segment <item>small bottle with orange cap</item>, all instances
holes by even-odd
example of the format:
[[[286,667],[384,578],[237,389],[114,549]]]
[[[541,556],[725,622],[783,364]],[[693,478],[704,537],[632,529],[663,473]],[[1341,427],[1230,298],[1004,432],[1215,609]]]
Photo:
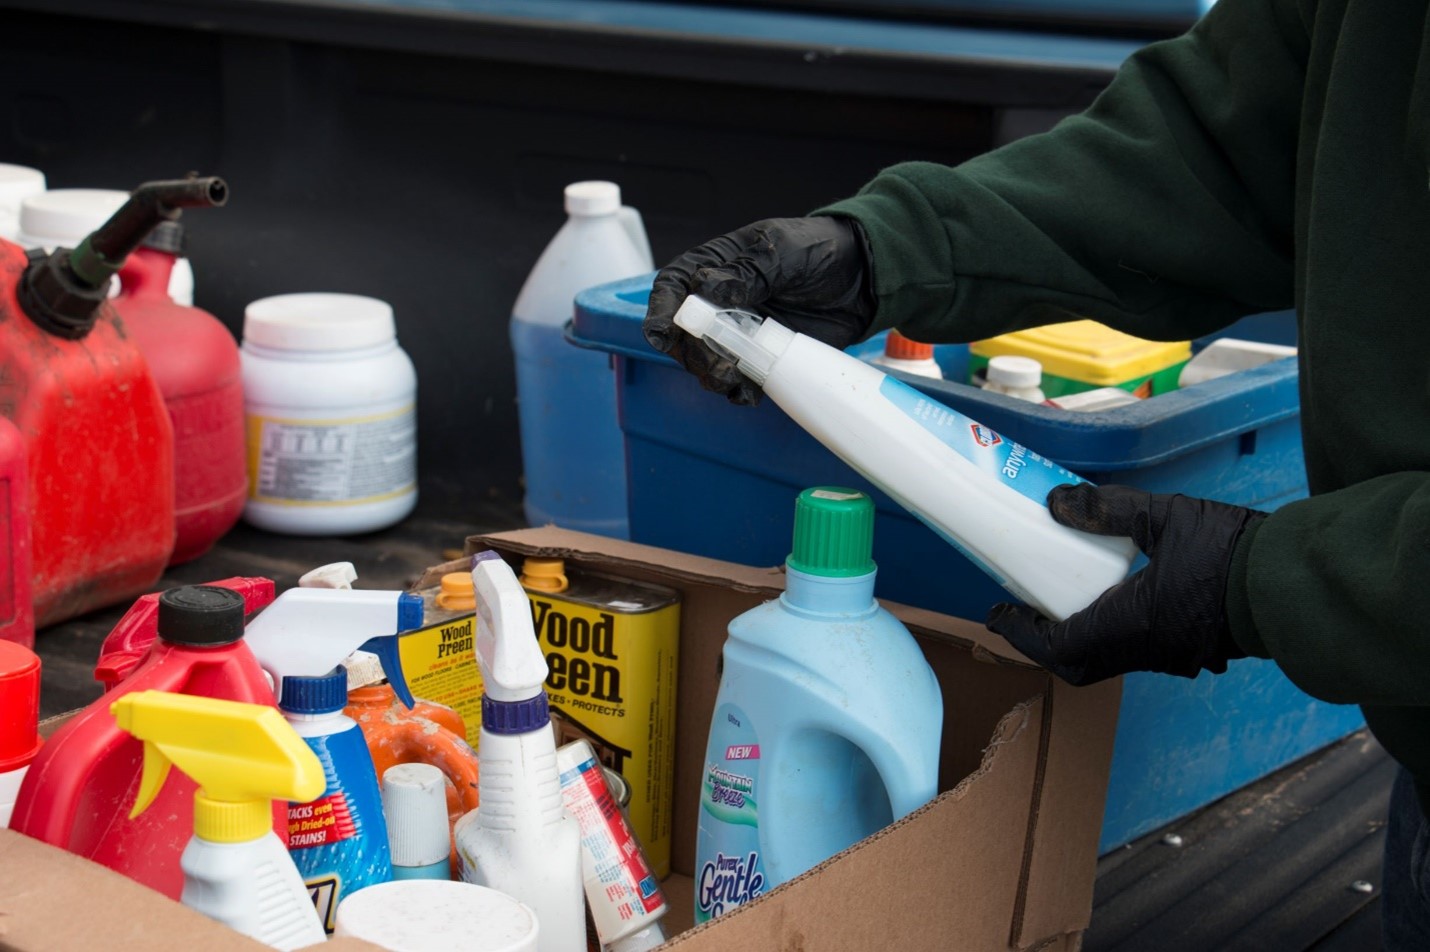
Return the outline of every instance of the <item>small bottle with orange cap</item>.
[[[884,352],[873,359],[872,363],[887,369],[891,369],[913,375],[936,379],[943,379],[943,372],[934,357],[934,345],[915,341],[892,329],[887,333]]]

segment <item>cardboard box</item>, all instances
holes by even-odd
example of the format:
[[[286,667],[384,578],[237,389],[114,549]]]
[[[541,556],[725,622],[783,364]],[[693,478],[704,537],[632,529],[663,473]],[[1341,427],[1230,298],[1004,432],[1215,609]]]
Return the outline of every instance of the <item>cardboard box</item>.
[[[938,952],[988,950],[1077,950],[1090,917],[1096,852],[1121,689],[1120,680],[1078,690],[1048,675],[977,624],[918,609],[887,605],[916,635],[944,690],[945,714],[938,799],[776,890],[699,928],[692,928],[696,823],[705,744],[718,684],[717,664],[730,618],[782,592],[783,569],[749,567],[548,527],[470,538],[466,550],[496,549],[518,567],[523,556],[561,557],[586,568],[672,587],[683,595],[677,707],[673,875],[666,880],[668,948],[682,952],[893,949]]]
[[[783,571],[735,565],[548,527],[471,538],[469,552],[493,547],[514,562],[527,555],[559,556],[588,568],[674,587],[683,595],[677,724],[674,874],[667,879],[669,948],[680,952],[898,949],[902,952],[977,952],[1008,949],[1074,952],[1089,921],[1098,839],[1120,693],[1119,681],[1077,690],[1047,675],[977,624],[899,605],[887,605],[915,633],[944,690],[945,706],[939,798],[918,811],[757,900],[693,929],[692,884],[699,785],[706,737],[718,683],[715,672],[729,619],[782,591]],[[125,952],[258,951],[265,947],[105,868],[9,831],[0,830],[0,948],[22,952],[101,948]],[[373,946],[341,939],[321,948],[356,952]]]

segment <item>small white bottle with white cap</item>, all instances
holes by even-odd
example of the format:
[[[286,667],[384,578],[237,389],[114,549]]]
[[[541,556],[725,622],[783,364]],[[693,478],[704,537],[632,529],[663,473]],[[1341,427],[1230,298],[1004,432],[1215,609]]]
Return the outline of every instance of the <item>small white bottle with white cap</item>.
[[[871,362],[886,369],[896,370],[909,374],[934,379],[943,379],[942,369],[934,358],[934,345],[910,340],[894,328],[887,332],[884,351],[873,358]]]
[[[1046,397],[1041,388],[1042,366],[1036,359],[1012,355],[999,355],[991,358],[988,364],[983,389],[1008,395],[1016,399],[1037,403],[1045,403]]]
[[[243,518],[262,529],[296,535],[339,535],[366,532],[388,527],[409,515],[417,503],[416,420],[416,372],[410,359],[397,343],[392,306],[381,300],[352,294],[302,293],[264,298],[247,305],[240,353],[249,443],[249,496]]]
[[[445,775],[434,765],[423,763],[407,763],[390,766],[382,777],[382,803],[387,822],[394,880],[417,879],[447,880],[451,878],[450,844]]]
[[[46,187],[46,180],[42,171],[25,166],[0,163],[0,239],[18,243],[20,234],[19,219],[21,205],[27,197],[44,192]]]

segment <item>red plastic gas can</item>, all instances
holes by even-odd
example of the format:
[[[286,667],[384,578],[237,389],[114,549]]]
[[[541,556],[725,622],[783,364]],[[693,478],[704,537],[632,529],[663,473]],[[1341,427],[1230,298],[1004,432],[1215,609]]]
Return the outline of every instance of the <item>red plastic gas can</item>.
[[[65,723],[42,747],[23,780],[11,820],[11,828],[114,869],[177,900],[184,884],[179,858],[193,831],[193,801],[196,784],[179,771],[171,770],[152,806],[137,818],[129,818],[140,783],[144,744],[118,728],[109,708],[117,698],[132,691],[152,689],[269,705],[275,701],[259,664],[242,640],[245,606],[243,597],[229,589],[190,585],[163,593],[158,600],[158,637],[143,664],[125,681]],[[274,830],[286,834],[287,804],[274,803]]]
[[[170,275],[176,260],[175,255],[146,245],[131,253],[119,275],[123,292],[113,301],[127,331],[143,353],[167,406],[173,430],[175,490],[175,546],[169,564],[183,563],[204,553],[238,521],[244,506],[247,487],[243,398],[239,352],[235,339],[219,320],[203,310],[175,303],[168,294]],[[165,223],[149,236],[151,244],[165,230],[179,228],[178,223]]]
[[[34,623],[31,599],[31,571],[29,511],[26,495],[27,475],[24,443],[18,430],[4,416],[0,416],[0,637],[32,649],[34,641]]]
[[[80,339],[68,339],[42,329],[21,309],[16,291],[28,260],[21,247],[0,240],[0,412],[14,423],[26,443],[28,462],[34,619],[39,627],[130,597],[154,585],[167,562],[174,543],[172,432],[167,410],[138,346],[126,335],[109,305],[99,305],[93,328]]]

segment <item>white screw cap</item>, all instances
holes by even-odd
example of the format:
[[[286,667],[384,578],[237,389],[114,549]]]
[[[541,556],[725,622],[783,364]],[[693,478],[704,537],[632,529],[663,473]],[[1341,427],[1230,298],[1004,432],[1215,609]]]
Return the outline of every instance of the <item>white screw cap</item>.
[[[250,303],[245,310],[243,337],[246,342],[282,350],[305,351],[332,351],[361,349],[392,341],[395,337],[395,325],[392,307],[384,301],[359,295],[338,293],[295,293],[264,298]]]
[[[21,232],[35,243],[49,247],[72,247],[107,221],[129,199],[129,193],[117,190],[89,189],[58,189],[30,195],[21,202],[19,221]]]
[[[383,809],[387,820],[393,866],[414,867],[426,866],[448,859],[450,846],[445,777],[437,767],[423,763],[393,765],[384,774],[382,780]]]
[[[17,165],[0,163],[0,206],[18,210],[21,203],[26,197],[43,192],[46,186],[46,180],[43,172],[33,168]]]
[[[1035,359],[1019,356],[1003,355],[990,358],[987,370],[987,379],[989,383],[1019,389],[1039,387],[1041,383],[1042,371],[1041,364]]]
[[[498,890],[463,882],[432,880],[404,880],[376,884],[344,896],[336,912],[335,935],[356,937],[393,952],[537,952],[539,930],[535,913],[526,905]]]
[[[564,191],[565,210],[568,215],[583,216],[597,216],[617,213],[621,206],[621,194],[619,186],[614,183],[606,181],[584,181],[567,185]]]

